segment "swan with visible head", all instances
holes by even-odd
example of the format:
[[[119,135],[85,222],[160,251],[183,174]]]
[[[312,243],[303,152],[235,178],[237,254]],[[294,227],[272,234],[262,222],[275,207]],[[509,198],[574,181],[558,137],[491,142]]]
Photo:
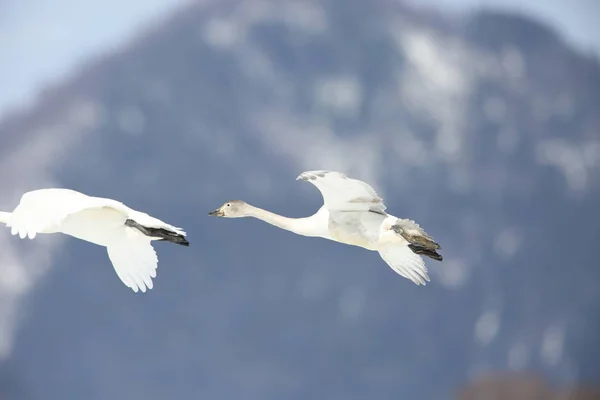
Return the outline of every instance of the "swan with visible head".
[[[255,207],[240,200],[229,201],[208,215],[229,218],[252,217],[262,220],[272,225],[304,236],[319,237],[378,252],[382,258],[394,271],[418,285],[424,285],[429,279],[426,266],[421,256],[426,256],[441,262],[443,258],[437,251],[441,248],[414,220],[400,219],[385,212],[386,207],[373,188],[363,181],[352,179],[341,173],[329,171],[309,171],[303,173],[297,178],[311,183],[317,187],[323,196],[324,204],[314,215],[303,218],[289,218]]]
[[[168,224],[147,214],[134,210],[115,200],[89,196],[73,190],[56,188],[37,190],[25,193],[12,213],[0,212],[0,222],[11,228],[11,234],[32,239],[38,234],[63,233],[107,248],[108,255],[118,276],[124,284],[136,292],[152,288],[158,262],[156,253],[150,242],[154,240],[166,241],[189,247],[185,231]]]

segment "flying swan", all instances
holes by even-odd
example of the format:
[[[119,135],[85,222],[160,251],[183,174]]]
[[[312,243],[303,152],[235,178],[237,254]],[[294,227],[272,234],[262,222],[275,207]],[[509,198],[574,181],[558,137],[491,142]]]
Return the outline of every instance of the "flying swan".
[[[36,190],[25,193],[12,213],[0,211],[0,222],[11,228],[11,234],[32,239],[38,234],[63,233],[107,248],[108,255],[118,276],[124,284],[136,292],[152,288],[158,262],[157,255],[151,244],[152,240],[162,240],[185,246],[190,246],[184,231],[146,214],[132,209],[117,201],[110,199],[90,196],[68,189],[53,188]]]
[[[275,226],[304,236],[319,237],[379,252],[383,260],[397,273],[418,285],[425,285],[425,281],[430,281],[422,255],[441,262],[443,258],[437,251],[441,247],[415,222],[408,219],[400,219],[385,212],[386,206],[371,186],[359,180],[349,178],[340,172],[324,171],[309,171],[303,173],[297,178],[311,183],[317,187],[323,196],[324,204],[314,215],[303,218],[287,218],[250,205],[240,200],[229,201],[208,215],[229,218],[254,217]]]

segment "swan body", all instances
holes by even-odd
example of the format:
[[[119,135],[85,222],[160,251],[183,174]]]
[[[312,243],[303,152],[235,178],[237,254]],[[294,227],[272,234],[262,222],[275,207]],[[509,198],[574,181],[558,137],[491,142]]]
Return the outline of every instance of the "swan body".
[[[149,215],[132,209],[120,202],[111,199],[89,196],[79,192],[67,189],[54,188],[36,190],[25,193],[12,213],[0,212],[0,222],[11,228],[11,235],[18,235],[22,238],[34,239],[39,234],[62,233],[107,248],[108,255],[118,276],[124,284],[136,292],[152,288],[158,262],[156,253],[150,242],[154,240],[162,240],[186,246],[190,245],[184,231]]]
[[[208,215],[233,218],[246,217],[254,217],[276,226],[304,236],[320,237],[341,243],[361,247],[371,251],[377,251],[385,262],[397,273],[419,285],[423,285],[430,279],[422,255],[441,262],[443,258],[437,251],[441,248],[414,220],[401,219],[387,213],[385,204],[372,187],[362,181],[349,178],[342,173],[331,171],[308,171],[301,174],[297,179],[313,183],[321,193],[325,204],[313,215],[305,218],[290,218],[278,215],[238,200],[228,202]]]

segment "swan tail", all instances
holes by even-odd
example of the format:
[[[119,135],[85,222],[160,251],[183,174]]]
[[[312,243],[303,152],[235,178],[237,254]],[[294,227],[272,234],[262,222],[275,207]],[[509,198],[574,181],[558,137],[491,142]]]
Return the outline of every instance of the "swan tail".
[[[438,252],[442,247],[414,221],[405,219],[398,219],[394,225],[391,228],[395,233],[403,238],[408,242],[408,246],[413,253],[431,258],[438,261],[442,261],[443,257]]]
[[[438,261],[442,261],[443,260],[443,256],[434,250],[429,249],[417,244],[409,243],[408,247],[416,254],[426,256],[433,259]]]
[[[411,225],[399,223],[396,224],[391,227],[393,231],[397,234],[401,236],[409,243],[424,249],[430,250],[434,252],[437,250],[441,249],[441,247],[438,243],[434,241],[432,237],[427,234],[422,228],[412,221],[408,221],[412,223]],[[404,222],[405,220],[401,220]]]
[[[6,224],[10,223],[9,222],[12,214],[8,212],[1,212],[0,210],[0,223]]]
[[[168,230],[160,228],[147,228],[151,234],[149,236],[155,237],[159,237],[159,240],[167,241],[176,244],[188,247],[189,243],[185,236],[181,234],[172,232]]]
[[[157,240],[165,241],[184,246],[189,246],[189,243],[186,238],[184,234],[176,232],[166,229],[162,228],[150,227],[144,226],[131,219],[126,219],[125,225],[136,229],[148,237],[157,238]]]

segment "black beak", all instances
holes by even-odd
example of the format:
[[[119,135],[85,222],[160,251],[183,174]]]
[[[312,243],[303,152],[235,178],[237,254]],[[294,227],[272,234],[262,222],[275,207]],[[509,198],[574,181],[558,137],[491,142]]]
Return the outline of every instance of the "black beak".
[[[209,216],[223,216],[223,214],[221,210],[219,209],[215,209],[217,210],[214,210],[208,213]]]

